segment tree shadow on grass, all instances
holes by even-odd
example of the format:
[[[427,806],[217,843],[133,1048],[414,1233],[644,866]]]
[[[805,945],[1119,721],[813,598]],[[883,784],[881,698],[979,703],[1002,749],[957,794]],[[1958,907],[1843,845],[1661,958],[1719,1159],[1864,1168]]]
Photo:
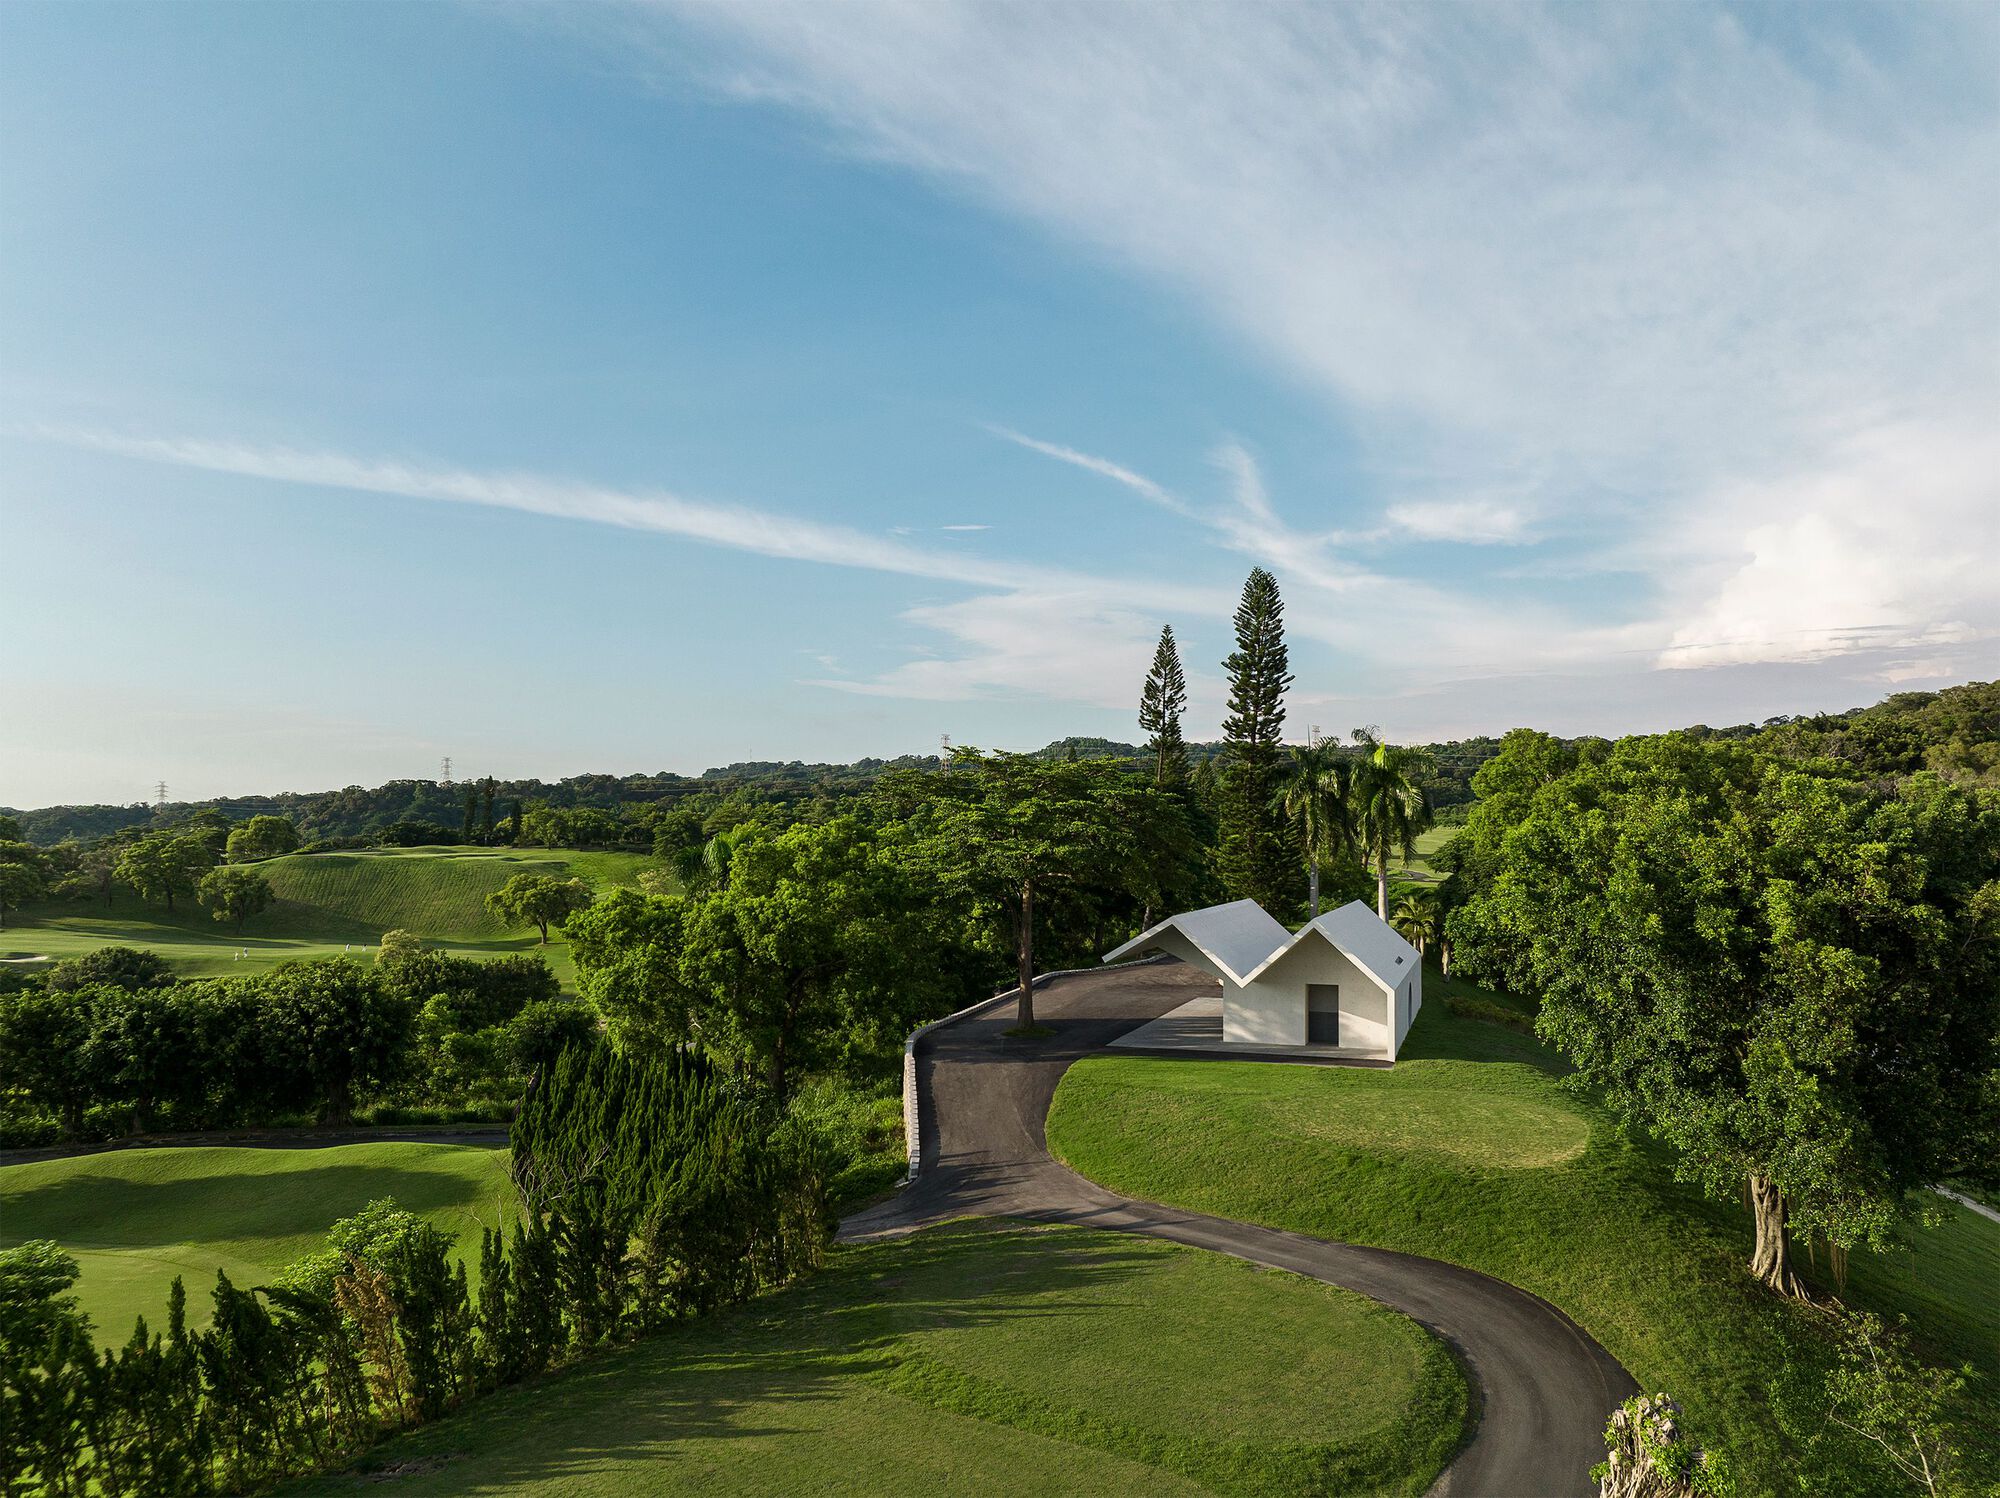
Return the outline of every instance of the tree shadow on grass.
[[[471,1455],[406,1480],[408,1492],[559,1491],[591,1472],[606,1493],[639,1487],[605,1472],[618,1463],[662,1464],[698,1457],[688,1443],[811,1435],[814,1422],[803,1410],[875,1388],[895,1365],[898,1345],[916,1329],[985,1325],[1008,1318],[1061,1316],[1105,1304],[1079,1292],[1130,1278],[1158,1261],[1158,1249],[1139,1243],[1093,1241],[1087,1250],[1064,1252],[1050,1237],[1075,1231],[1016,1226],[948,1225],[904,1239],[843,1250],[825,1273],[793,1289],[594,1357],[563,1373],[490,1396],[458,1416],[379,1447],[346,1475],[318,1479],[296,1491],[333,1491],[379,1469],[446,1453]],[[772,1415],[795,1406],[802,1412],[795,1422]]]
[[[0,1200],[0,1243],[49,1236],[70,1249],[137,1250],[192,1242],[311,1236],[381,1197],[393,1197],[399,1206],[422,1215],[464,1208],[468,1229],[493,1216],[491,1204],[505,1184],[504,1169],[496,1166],[490,1183],[451,1169],[356,1162],[250,1174],[224,1172],[145,1182],[109,1172],[82,1169]]]

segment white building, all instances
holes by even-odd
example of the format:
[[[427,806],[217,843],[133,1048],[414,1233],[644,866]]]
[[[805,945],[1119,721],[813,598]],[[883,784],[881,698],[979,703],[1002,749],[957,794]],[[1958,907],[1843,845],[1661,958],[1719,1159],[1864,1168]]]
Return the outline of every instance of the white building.
[[[1168,953],[1217,977],[1222,989],[1221,1046],[1337,1048],[1342,1055],[1393,1061],[1422,1002],[1421,962],[1416,949],[1359,900],[1325,913],[1293,934],[1250,899],[1174,915],[1105,955],[1106,963],[1156,950]]]

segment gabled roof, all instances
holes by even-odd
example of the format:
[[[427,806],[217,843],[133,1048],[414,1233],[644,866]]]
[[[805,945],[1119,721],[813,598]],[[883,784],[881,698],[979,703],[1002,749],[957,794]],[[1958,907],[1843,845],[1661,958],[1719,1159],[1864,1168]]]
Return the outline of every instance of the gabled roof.
[[[1245,899],[1174,915],[1106,954],[1102,961],[1110,962],[1154,944],[1159,934],[1174,928],[1241,987],[1252,973],[1285,948],[1292,938],[1288,930],[1253,900]]]
[[[1356,900],[1321,915],[1290,939],[1285,951],[1315,931],[1381,984],[1392,992],[1420,961],[1416,949],[1363,902]],[[1283,952],[1273,954],[1249,977],[1253,978]]]
[[[1351,901],[1291,933],[1254,901],[1246,899],[1174,915],[1106,954],[1102,961],[1110,962],[1154,944],[1161,933],[1175,929],[1240,987],[1247,985],[1303,940],[1313,935],[1325,940],[1392,993],[1418,962],[1417,950],[1362,901]]]

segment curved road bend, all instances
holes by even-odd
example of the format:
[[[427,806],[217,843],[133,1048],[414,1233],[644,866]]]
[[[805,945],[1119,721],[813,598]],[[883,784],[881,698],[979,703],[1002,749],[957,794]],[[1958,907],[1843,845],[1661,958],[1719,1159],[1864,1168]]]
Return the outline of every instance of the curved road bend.
[[[1637,1387],[1612,1357],[1555,1307],[1499,1280],[1442,1262],[1274,1230],[1122,1197],[1071,1173],[1046,1151],[1045,1121],[1058,1081],[1071,1064],[1126,1031],[1212,989],[1212,981],[1178,963],[1150,964],[1053,979],[1036,994],[1037,1019],[1057,1032],[1040,1043],[1007,1042],[1000,1033],[1013,1024],[1013,1004],[1001,1004],[934,1031],[918,1045],[922,1170],[916,1184],[842,1224],[842,1239],[902,1233],[956,1215],[1012,1216],[1147,1234],[1306,1275],[1367,1295],[1417,1320],[1452,1343],[1472,1375],[1482,1414],[1474,1435],[1431,1491],[1434,1498],[1548,1498],[1595,1493],[1587,1472],[1605,1454],[1602,1436],[1610,1411]]]

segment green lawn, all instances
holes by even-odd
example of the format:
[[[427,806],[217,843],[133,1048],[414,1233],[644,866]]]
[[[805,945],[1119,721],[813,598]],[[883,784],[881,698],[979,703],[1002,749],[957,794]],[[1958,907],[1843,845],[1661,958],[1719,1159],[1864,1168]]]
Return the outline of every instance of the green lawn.
[[[631,853],[465,847],[432,847],[291,855],[254,865],[271,881],[277,899],[270,909],[249,921],[241,934],[215,922],[188,898],[172,914],[123,890],[109,913],[98,903],[36,907],[10,915],[7,929],[0,933],[0,956],[45,955],[61,959],[112,944],[159,950],[184,977],[254,973],[296,958],[368,952],[386,929],[407,929],[447,950],[478,956],[541,949],[565,987],[573,987],[574,971],[566,943],[553,931],[549,948],[539,949],[535,931],[507,928],[487,911],[483,900],[520,872],[584,878],[601,888],[635,886],[640,870],[659,867],[649,856]]]
[[[1409,859],[1397,858],[1391,861],[1391,878],[1413,882],[1432,883],[1441,881],[1445,875],[1431,866],[1430,858],[1463,829],[1458,826],[1432,828],[1421,834],[1415,843],[1415,856]]]
[[[1665,1389],[1683,1401],[1700,1436],[1727,1449],[1754,1493],[1797,1492],[1792,1460],[1771,1429],[1769,1402],[1783,1328],[1803,1313],[1758,1291],[1742,1270],[1752,1238],[1746,1214],[1674,1183],[1662,1150],[1623,1137],[1605,1110],[1559,1085],[1559,1063],[1531,1037],[1447,1012],[1446,992],[1473,990],[1426,972],[1426,1004],[1394,1069],[1380,1070],[1096,1057],[1079,1062],[1062,1081],[1047,1126],[1051,1147],[1078,1171],[1118,1191],[1220,1215],[1439,1258],[1493,1274],[1549,1299],[1589,1330],[1649,1389]],[[1848,1300],[1909,1317],[1934,1354],[1980,1367],[1986,1393],[1959,1411],[1971,1439],[2000,1428],[1994,1385],[2000,1369],[2000,1227],[1953,1205],[1942,1228],[1908,1231],[1902,1252],[1852,1255]]]
[[[162,1325],[169,1287],[176,1274],[186,1280],[191,1322],[206,1325],[216,1270],[225,1270],[238,1285],[261,1284],[276,1270],[318,1247],[328,1227],[376,1198],[390,1196],[458,1238],[475,1268],[480,1227],[501,1223],[514,1203],[503,1152],[488,1148],[410,1143],[381,1143],[306,1149],[196,1148],[137,1149],[0,1167],[0,1248],[39,1238],[54,1239],[80,1261],[80,1299],[107,1345],[124,1341],[140,1313],[156,1328]]]
[[[1422,1493],[1456,1446],[1465,1416],[1465,1385],[1444,1346],[1414,1323],[1364,1299],[1309,1280],[1161,1242],[1069,1228],[960,1223],[895,1242],[838,1249],[827,1272],[790,1292],[594,1359],[557,1378],[502,1393],[371,1453],[362,1471],[398,1470],[397,1494],[563,1498],[686,1492],[983,1494]],[[354,1476],[303,1484],[305,1493],[351,1492]]]

